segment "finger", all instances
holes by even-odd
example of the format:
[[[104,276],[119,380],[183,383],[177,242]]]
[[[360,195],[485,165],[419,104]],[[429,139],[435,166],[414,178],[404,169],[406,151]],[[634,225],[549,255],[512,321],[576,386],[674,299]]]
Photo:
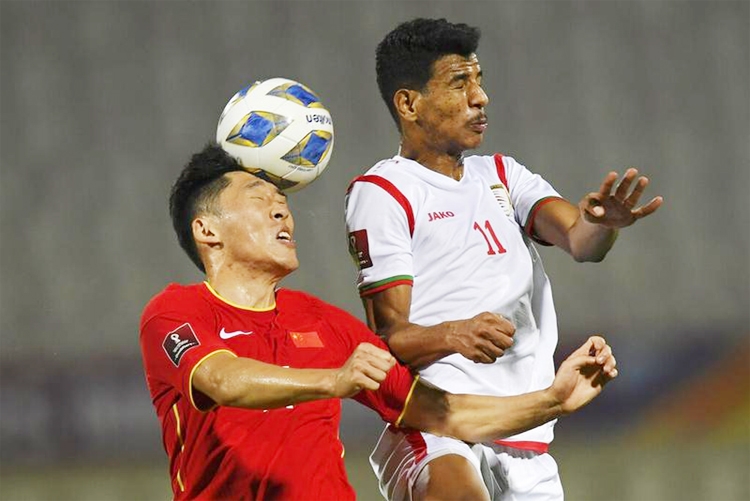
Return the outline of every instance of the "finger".
[[[493,332],[483,336],[487,341],[489,345],[496,347],[502,350],[508,349],[513,345],[514,341],[512,337],[512,334],[510,335],[500,332]]]
[[[477,345],[478,349],[491,358],[493,362],[499,357],[504,354],[505,348],[497,345],[492,342],[488,341]]]
[[[649,215],[656,211],[663,203],[663,197],[658,196],[653,199],[646,205],[632,211],[632,215],[637,219],[640,219]]]
[[[612,188],[618,177],[617,172],[612,171],[608,173],[601,185],[598,193],[604,197],[608,197],[610,195]]]
[[[501,314],[487,312],[480,317],[480,319],[484,325],[485,324],[487,328],[496,330],[504,334],[511,335],[515,332],[515,327],[512,322]]]
[[[649,183],[649,179],[646,177],[640,177],[632,193],[624,200],[624,204],[628,207],[631,208],[635,206],[640,198],[646,187]]]
[[[619,184],[616,190],[614,195],[617,200],[623,201],[626,197],[631,185],[633,181],[636,177],[638,173],[637,169],[633,168],[629,168],[626,172],[622,180]]]
[[[374,366],[370,365],[364,365],[359,368],[359,372],[367,378],[378,383],[382,382],[386,378],[387,372],[380,369]]]
[[[608,373],[602,370],[597,376],[595,380],[596,383],[603,385],[616,378],[619,374],[618,370],[614,369],[612,372]]]
[[[359,391],[366,390],[375,391],[379,389],[380,385],[380,382],[373,380],[369,378],[362,378],[360,382],[356,386],[360,390],[356,392],[358,393]]]
[[[596,366],[596,358],[593,356],[585,354],[579,354],[575,352],[567,358],[561,365],[561,370],[563,365],[572,370],[579,370],[585,367]]]
[[[370,356],[378,358],[382,360],[391,364],[391,365],[395,364],[395,359],[390,351],[383,349],[369,343],[360,343],[355,350],[355,353],[361,353],[366,354]]]
[[[611,347],[606,344],[595,350],[595,355],[597,359],[597,363],[603,365],[606,361],[612,354]]]
[[[602,367],[605,374],[612,376],[612,374],[617,372],[616,365],[617,363],[615,357],[611,355],[607,357]]]
[[[494,363],[497,357],[493,357],[484,351],[479,348],[473,355],[469,357],[473,362],[478,363],[487,364]]]
[[[509,336],[514,336],[516,329],[514,325],[511,321],[504,317],[500,315],[500,321],[498,326],[498,330],[503,334]]]
[[[607,344],[605,339],[600,336],[595,335],[589,337],[585,343],[576,351],[584,352],[592,356],[597,356],[601,351]]]
[[[384,360],[378,357],[371,357],[367,359],[366,358],[365,363],[377,369],[387,373],[393,366],[394,364],[389,361]]]

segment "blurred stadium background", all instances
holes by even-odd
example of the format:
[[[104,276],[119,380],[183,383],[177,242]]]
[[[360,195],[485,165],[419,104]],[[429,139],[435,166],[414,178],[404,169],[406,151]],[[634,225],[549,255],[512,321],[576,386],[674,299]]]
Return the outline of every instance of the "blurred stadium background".
[[[362,317],[343,231],[343,193],[349,180],[379,159],[395,154],[398,137],[375,86],[373,53],[378,40],[397,23],[417,16],[444,17],[483,28],[479,54],[491,100],[484,152],[504,151],[544,176],[573,201],[597,187],[607,171],[636,165],[653,180],[648,195],[663,194],[666,203],[658,214],[626,231],[605,263],[578,265],[558,250],[541,250],[555,289],[561,332],[560,355],[593,332],[605,333],[616,350],[622,376],[592,406],[560,423],[554,449],[570,500],[750,500],[750,213],[747,202],[750,185],[750,2],[744,1],[248,1],[244,2],[130,1],[0,1],[0,224],[0,499],[146,500],[170,498],[166,458],[138,359],[137,326],[142,305],[168,282],[201,279],[174,239],[165,205],[169,186],[190,155],[212,137],[218,114],[230,95],[253,80],[285,75],[316,89],[333,115],[337,134],[333,158],[324,177],[292,198],[302,267],[285,285],[307,290]],[[350,475],[361,500],[379,499],[366,457],[382,426],[370,412],[347,402],[342,429]]]

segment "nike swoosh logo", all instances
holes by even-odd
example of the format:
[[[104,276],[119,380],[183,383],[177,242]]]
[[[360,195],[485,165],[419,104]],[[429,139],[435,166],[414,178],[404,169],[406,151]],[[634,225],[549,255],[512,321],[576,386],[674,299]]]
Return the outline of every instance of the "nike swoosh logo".
[[[228,332],[223,328],[222,328],[219,334],[220,338],[225,339],[229,339],[239,335],[248,335],[253,334],[253,331],[240,331],[242,330],[236,331]]]

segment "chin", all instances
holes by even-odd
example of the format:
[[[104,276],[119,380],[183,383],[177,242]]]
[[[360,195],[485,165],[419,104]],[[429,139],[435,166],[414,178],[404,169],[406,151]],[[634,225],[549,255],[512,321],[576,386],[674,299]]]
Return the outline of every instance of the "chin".
[[[286,272],[286,274],[289,274],[293,272],[299,268],[299,262],[296,258],[293,260],[291,260],[287,262],[280,263],[280,265]]]

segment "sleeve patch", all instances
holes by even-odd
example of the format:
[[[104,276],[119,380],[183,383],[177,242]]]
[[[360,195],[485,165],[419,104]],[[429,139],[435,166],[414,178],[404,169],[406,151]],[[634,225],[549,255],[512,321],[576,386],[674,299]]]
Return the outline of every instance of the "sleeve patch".
[[[183,355],[192,348],[201,345],[194,331],[189,323],[185,323],[173,331],[167,334],[162,344],[165,352],[174,365],[178,368]]]
[[[366,229],[349,232],[349,249],[350,253],[361,270],[374,266],[369,253],[369,244]]]

